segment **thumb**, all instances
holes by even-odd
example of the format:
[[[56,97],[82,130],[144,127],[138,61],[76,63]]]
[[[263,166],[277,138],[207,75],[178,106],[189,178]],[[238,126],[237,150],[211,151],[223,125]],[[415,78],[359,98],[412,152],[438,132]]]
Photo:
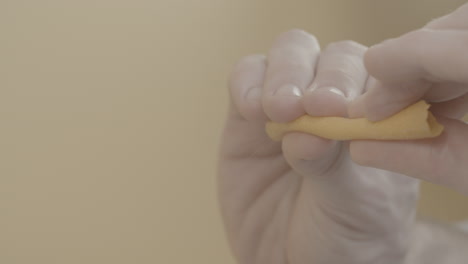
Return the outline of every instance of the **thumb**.
[[[468,194],[468,125],[460,121],[438,117],[438,120],[445,126],[445,130],[442,135],[434,139],[430,139],[407,141],[355,141],[351,142],[350,147],[351,156],[354,161],[360,165],[382,169],[399,173],[449,187],[459,191],[464,194]]]

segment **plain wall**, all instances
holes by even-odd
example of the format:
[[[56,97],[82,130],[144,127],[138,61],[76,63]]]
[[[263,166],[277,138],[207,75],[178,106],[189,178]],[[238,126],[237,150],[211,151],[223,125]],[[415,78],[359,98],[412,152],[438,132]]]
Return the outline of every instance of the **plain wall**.
[[[0,263],[16,264],[93,263],[233,263],[226,245],[217,206],[215,183],[216,150],[227,104],[226,77],[232,65],[239,57],[252,53],[265,52],[276,35],[290,28],[302,28],[316,35],[322,44],[345,39],[353,39],[368,45],[418,27],[466,2],[443,0],[393,1],[363,0],[282,1],[276,0],[207,0],[203,1],[143,0],[2,0],[0,7]],[[425,185],[421,203],[422,213],[441,219],[456,220],[468,215],[461,206],[467,199],[442,188]]]

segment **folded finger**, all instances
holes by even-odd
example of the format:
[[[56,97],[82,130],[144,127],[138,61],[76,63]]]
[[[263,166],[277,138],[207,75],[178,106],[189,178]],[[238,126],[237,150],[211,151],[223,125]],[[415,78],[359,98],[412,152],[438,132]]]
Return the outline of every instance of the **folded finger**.
[[[285,122],[290,121],[305,113],[301,104],[302,94],[306,87],[311,83],[314,76],[316,62],[320,49],[319,45],[315,37],[301,30],[291,30],[279,36],[273,45],[268,55],[268,64],[263,91],[262,99],[265,112],[270,119],[277,122]]]
[[[330,44],[326,48],[320,55],[319,64],[318,62],[315,78],[313,82],[304,94],[303,103],[304,107],[309,115],[316,116],[346,116],[347,112],[346,101],[353,99],[362,93],[364,89],[368,75],[363,63],[363,57],[367,48],[361,44],[351,41],[343,41]]]
[[[239,115],[243,119],[250,121],[266,120],[261,103],[262,86],[263,86],[266,69],[266,56],[262,55],[251,55],[243,58],[238,62],[231,74],[229,82],[229,88],[231,101],[234,109],[232,109],[234,113]]]
[[[365,64],[370,74],[380,80],[386,82],[397,82],[412,81],[420,79],[439,82],[448,81],[462,83],[468,83],[468,49],[466,43],[468,43],[468,30],[437,30],[425,28],[404,35],[398,38],[389,40],[370,48],[365,55]]]

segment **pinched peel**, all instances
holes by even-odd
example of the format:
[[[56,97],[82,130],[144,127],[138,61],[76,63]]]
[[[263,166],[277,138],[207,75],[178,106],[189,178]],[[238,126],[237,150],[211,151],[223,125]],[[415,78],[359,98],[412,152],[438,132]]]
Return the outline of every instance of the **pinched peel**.
[[[352,119],[340,117],[314,117],[305,115],[289,123],[280,123],[270,122],[266,124],[266,131],[269,137],[276,141],[280,141],[285,134],[289,132],[301,132],[315,135],[324,138],[336,140],[355,140],[359,139],[378,140],[405,140],[431,138],[439,136],[442,132],[444,128],[427,109],[431,106],[424,101],[419,101],[396,114],[383,120],[376,122],[372,122],[364,118],[358,118]]]

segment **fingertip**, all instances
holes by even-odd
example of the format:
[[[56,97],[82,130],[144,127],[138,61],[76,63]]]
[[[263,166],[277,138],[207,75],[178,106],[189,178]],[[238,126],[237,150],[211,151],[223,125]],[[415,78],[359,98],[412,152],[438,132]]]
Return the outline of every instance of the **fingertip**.
[[[302,91],[296,86],[288,84],[281,87],[276,91],[272,93],[265,92],[262,99],[263,108],[265,113],[271,121],[282,123],[292,121],[305,113],[302,104]]]
[[[340,152],[340,148],[338,148],[339,142],[330,140],[307,134],[296,132],[298,133],[289,133],[283,138],[282,147],[284,157],[292,168],[302,176],[320,176],[330,170],[334,165]]]
[[[321,161],[326,155],[338,142],[334,141],[303,133],[296,132],[294,133],[289,133],[285,135],[282,141],[282,145],[283,153],[287,161],[293,166],[303,162],[314,162]]]
[[[337,88],[333,87],[325,87],[313,90],[307,91],[304,96],[303,101],[303,106],[307,114],[314,116],[336,116],[345,117],[347,116],[346,101],[345,96],[343,92]]]
[[[238,111],[245,120],[254,122],[257,121],[264,122],[268,120],[268,119],[263,110],[261,99],[262,92],[260,87],[251,87],[245,94],[241,99],[238,105]]]

